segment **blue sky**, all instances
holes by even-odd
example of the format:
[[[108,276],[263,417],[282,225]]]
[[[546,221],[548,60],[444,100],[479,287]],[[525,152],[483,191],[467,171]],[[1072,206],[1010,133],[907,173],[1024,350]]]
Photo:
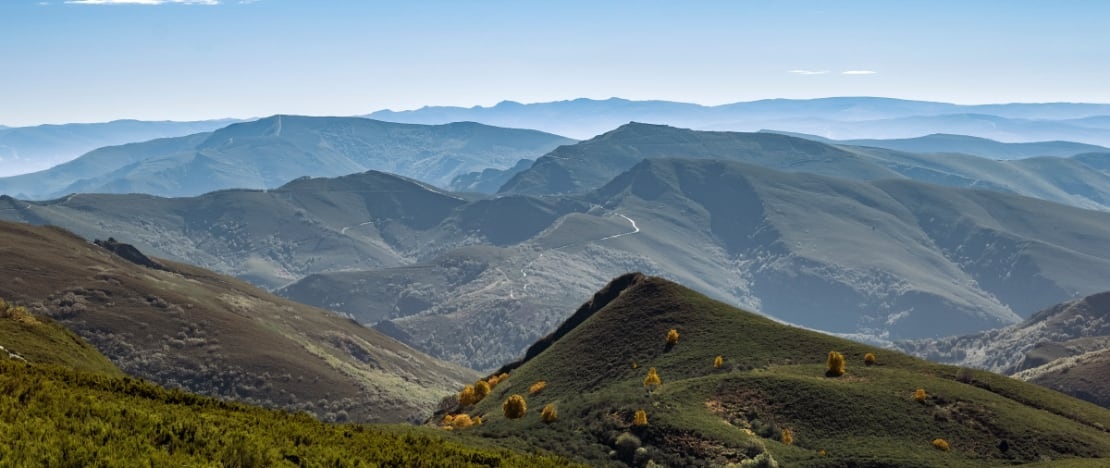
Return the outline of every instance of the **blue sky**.
[[[2,0],[0,12],[0,125],[103,121],[121,118],[186,120],[291,113],[315,115],[358,115],[385,108],[406,109],[429,105],[491,105],[502,100],[537,102],[585,97],[671,100],[713,104],[761,99],[867,95],[968,103],[1075,101],[1110,102],[1110,2],[1100,1],[689,1],[547,1],[179,0]]]

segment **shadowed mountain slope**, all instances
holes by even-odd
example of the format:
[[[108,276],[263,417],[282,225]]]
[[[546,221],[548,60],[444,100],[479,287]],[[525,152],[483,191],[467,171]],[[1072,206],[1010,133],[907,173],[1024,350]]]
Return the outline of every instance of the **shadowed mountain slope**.
[[[519,448],[548,449],[580,461],[617,466],[643,466],[649,461],[669,466],[717,466],[769,457],[787,466],[979,466],[1077,458],[1095,459],[1110,456],[1110,438],[1105,429],[1110,412],[1067,396],[995,374],[933,364],[904,355],[785,325],[709,299],[691,290],[659,278],[633,275],[619,278],[598,293],[553,334],[529,350],[525,359],[506,368],[490,394],[472,406],[458,406],[452,411],[482,417],[483,425],[462,431],[463,435],[496,439]],[[528,407],[520,419],[508,419],[501,406],[512,394],[522,395]],[[825,363],[828,352],[839,351],[846,359],[846,375],[827,377]],[[649,369],[656,371],[661,385],[644,391]],[[539,415],[547,404],[557,410],[557,417],[544,423]],[[866,353],[877,354],[876,366],[863,365]],[[937,450],[932,442],[939,438],[948,442],[948,450]],[[916,402],[913,395],[916,389],[925,388],[926,398]],[[671,345],[664,339],[673,328],[679,335]],[[644,411],[643,422],[635,423],[637,410]],[[790,430],[790,442],[783,443],[783,431]]]
[[[0,297],[25,306],[30,312],[54,318],[88,340],[124,371],[165,385],[213,396],[290,409],[305,410],[328,420],[401,421],[418,419],[432,409],[445,392],[474,375],[469,370],[437,361],[370,329],[335,314],[273,296],[234,279],[181,263],[159,260],[165,271],[140,266],[60,229],[0,222],[0,271],[6,279],[0,286]]]

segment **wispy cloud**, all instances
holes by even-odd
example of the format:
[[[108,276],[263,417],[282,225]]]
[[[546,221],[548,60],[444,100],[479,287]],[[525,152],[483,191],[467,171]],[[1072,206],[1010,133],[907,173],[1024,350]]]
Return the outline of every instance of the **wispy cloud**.
[[[848,70],[841,73],[847,75],[872,75],[878,72],[871,70]]]
[[[796,70],[791,70],[787,72],[800,75],[821,75],[830,73],[828,70],[809,70],[800,69]]]
[[[175,4],[215,5],[219,4],[220,0],[66,0],[65,3],[70,4],[97,5],[152,5]]]

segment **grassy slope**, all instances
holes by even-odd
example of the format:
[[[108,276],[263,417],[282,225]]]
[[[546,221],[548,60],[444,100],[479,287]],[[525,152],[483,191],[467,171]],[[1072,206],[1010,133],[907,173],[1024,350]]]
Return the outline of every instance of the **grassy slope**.
[[[1110,412],[1076,399],[998,375],[933,364],[901,354],[787,326],[735,309],[662,279],[641,278],[546,349],[511,371],[511,377],[469,412],[482,415],[487,424],[470,431],[476,435],[500,439],[509,446],[546,448],[584,461],[603,462],[617,434],[630,430],[639,436],[654,461],[675,465],[738,461],[765,451],[789,465],[875,465],[974,466],[1074,457],[1110,457]],[[526,395],[530,413],[522,420],[507,420],[501,415],[500,403],[513,392]],[[849,372],[842,378],[825,378],[824,360],[829,349],[845,353]],[[641,384],[649,366],[657,369],[664,385],[651,396]],[[539,420],[539,409],[549,402],[557,405],[561,419],[547,426]],[[646,409],[649,426],[630,429],[634,410]],[[663,336],[673,327],[682,334],[679,343],[668,351]],[[794,431],[795,443],[790,447],[777,442],[782,427]],[[937,451],[930,442],[939,436],[951,444],[952,452]],[[544,379],[548,386],[536,396],[528,396],[528,385]],[[861,362],[868,351],[878,354],[879,366],[865,367]],[[930,397],[922,404],[910,397],[916,388],[925,388]],[[723,369],[712,369],[713,357],[724,356]],[[996,447],[1003,439],[1010,445],[1006,454]]]
[[[47,318],[27,315],[22,317],[8,316],[0,317],[0,346],[32,363],[54,364],[109,375],[122,376],[123,374],[111,361],[82,339],[66,328]],[[0,359],[9,359],[6,354],[0,353]],[[0,306],[0,312],[5,308]]]
[[[566,461],[546,456],[515,454],[507,451],[468,447],[429,430],[387,426],[328,425],[306,416],[228,403],[175,390],[169,390],[135,379],[85,372],[59,366],[32,365],[5,359],[0,361],[0,466],[195,466],[213,464],[228,466],[351,466],[373,464],[399,466],[564,466]]]

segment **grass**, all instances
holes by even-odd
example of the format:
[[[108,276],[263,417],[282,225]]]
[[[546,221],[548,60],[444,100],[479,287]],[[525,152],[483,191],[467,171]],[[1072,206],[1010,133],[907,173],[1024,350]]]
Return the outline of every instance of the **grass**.
[[[671,466],[693,466],[742,462],[766,452],[788,466],[990,466],[1051,460],[1110,457],[1110,411],[1058,393],[998,375],[933,364],[906,355],[783,325],[712,300],[661,279],[644,277],[603,301],[595,298],[592,315],[552,339],[548,347],[517,366],[507,366],[512,375],[493,389],[489,397],[466,411],[483,417],[484,425],[463,431],[467,436],[498,441],[503,446],[526,450],[546,449],[582,462],[641,465],[648,459]],[[547,382],[542,393],[526,397],[530,413],[520,420],[505,420],[499,406],[509,394],[522,392],[539,379]],[[834,349],[847,359],[847,373],[839,378],[825,377],[827,354]],[[644,449],[642,456],[618,451],[616,440],[625,431],[638,437]],[[559,407],[559,420],[543,424],[536,409],[552,403]],[[663,384],[649,394],[642,383],[650,367],[656,368]],[[632,426],[633,413],[643,407],[650,423],[642,428]],[[677,329],[682,339],[668,347],[665,338],[669,329]],[[933,439],[944,438],[952,447],[947,453],[932,446]],[[913,401],[913,391],[920,387],[928,391],[926,402]],[[783,428],[793,431],[793,445],[779,442]],[[865,354],[877,354],[877,365],[864,366]],[[726,365],[714,370],[713,358],[722,354]]]

